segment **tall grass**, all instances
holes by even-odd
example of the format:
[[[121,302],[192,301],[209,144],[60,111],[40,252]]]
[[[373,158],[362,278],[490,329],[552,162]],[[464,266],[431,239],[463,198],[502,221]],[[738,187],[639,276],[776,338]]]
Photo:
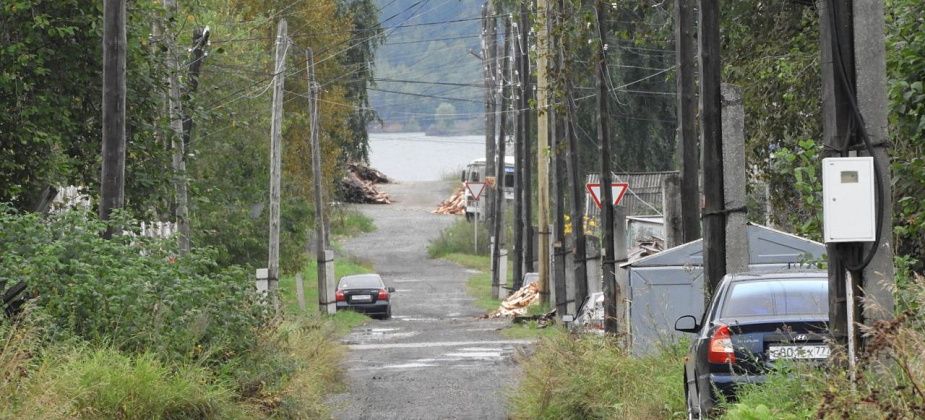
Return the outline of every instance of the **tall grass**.
[[[663,349],[657,354],[644,357],[633,357],[617,347],[612,339],[595,336],[575,337],[558,329],[539,341],[535,354],[523,363],[523,376],[518,387],[512,394],[510,400],[513,417],[519,419],[579,419],[600,418],[655,419],[682,418],[686,416],[683,394],[683,380],[682,361],[685,347],[679,345]]]
[[[439,236],[431,241],[427,249],[428,253],[431,258],[439,258],[449,254],[459,253],[460,254],[489,255],[489,250],[490,238],[485,222],[480,222],[476,228],[473,222],[468,222],[464,219],[459,219],[439,234]],[[478,245],[476,246],[476,231],[478,229]]]

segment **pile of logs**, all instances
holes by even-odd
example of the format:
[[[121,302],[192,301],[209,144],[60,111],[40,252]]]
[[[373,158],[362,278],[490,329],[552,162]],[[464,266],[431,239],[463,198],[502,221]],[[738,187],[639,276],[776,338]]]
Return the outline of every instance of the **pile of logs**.
[[[444,201],[432,212],[433,214],[452,215],[457,215],[465,213],[465,200],[464,187],[460,186],[452,195],[451,197]]]
[[[540,296],[539,286],[538,282],[533,282],[524,286],[519,290],[507,297],[501,304],[499,309],[489,314],[489,318],[516,317],[525,315],[528,311],[528,307],[539,302]]]
[[[372,204],[390,204],[391,202],[389,195],[379,190],[375,185],[382,183],[389,183],[390,181],[384,174],[370,167],[353,163],[347,164],[347,173],[340,183],[341,194],[344,200],[349,203]]]

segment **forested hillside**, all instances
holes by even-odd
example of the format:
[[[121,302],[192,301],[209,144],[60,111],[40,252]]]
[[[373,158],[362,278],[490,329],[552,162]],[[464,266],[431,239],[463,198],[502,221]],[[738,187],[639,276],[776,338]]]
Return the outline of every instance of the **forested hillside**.
[[[387,36],[376,57],[376,86],[370,89],[371,102],[384,124],[385,129],[393,131],[425,131],[434,121],[434,115],[442,104],[441,114],[453,114],[452,121],[475,120],[470,122],[474,130],[481,130],[482,113],[484,109],[483,80],[480,60],[469,52],[481,53],[480,40],[481,25],[480,18],[482,2],[454,0],[376,0],[380,8],[381,24]],[[448,85],[442,83],[475,85],[471,86]]]

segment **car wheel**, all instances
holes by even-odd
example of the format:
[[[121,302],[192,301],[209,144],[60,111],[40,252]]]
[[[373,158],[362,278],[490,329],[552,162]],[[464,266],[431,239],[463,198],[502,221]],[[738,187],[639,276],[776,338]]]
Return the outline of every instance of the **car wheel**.
[[[390,306],[389,308],[386,314],[385,314],[383,319],[388,320],[392,318],[392,311]]]
[[[693,387],[687,386],[686,388],[687,400],[687,404],[688,420],[699,420],[702,418],[700,406],[700,400],[698,395]]]

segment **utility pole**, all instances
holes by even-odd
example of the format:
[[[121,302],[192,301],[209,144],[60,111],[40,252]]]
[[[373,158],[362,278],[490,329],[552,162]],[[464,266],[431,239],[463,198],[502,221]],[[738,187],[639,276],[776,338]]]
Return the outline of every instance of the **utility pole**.
[[[167,42],[167,52],[166,63],[168,70],[168,94],[170,125],[172,133],[171,138],[173,181],[175,192],[175,221],[177,225],[179,254],[186,255],[190,252],[190,234],[188,200],[188,184],[186,172],[184,132],[183,121],[184,117],[180,92],[178,56],[175,39],[172,34]],[[163,0],[163,5],[169,16],[175,16],[177,12],[176,0]]]
[[[719,0],[700,0],[700,56],[701,122],[703,151],[702,162],[704,182],[703,243],[705,290],[705,302],[709,303],[719,283],[726,273],[725,251],[726,241],[725,236],[726,217],[724,200],[721,103],[720,18]]]
[[[190,97],[198,88],[199,78],[203,61],[207,55],[204,50],[205,46],[208,45],[211,32],[209,27],[195,29],[193,33],[193,44],[190,56],[191,61],[189,65],[187,87],[185,88],[187,99],[191,99]],[[191,142],[191,137],[193,126],[193,121],[190,113],[185,113],[183,120],[183,140],[185,150],[189,150]]]
[[[108,220],[114,210],[123,208],[124,203],[124,178],[126,143],[126,134],[125,129],[126,113],[126,0],[104,0],[103,55],[103,69],[102,128],[102,161],[99,215],[102,220]],[[113,230],[110,226],[104,234],[105,239],[111,238]]]
[[[329,295],[327,280],[327,261],[326,254],[327,248],[325,239],[327,235],[324,215],[325,211],[323,196],[321,153],[319,136],[320,128],[318,113],[318,97],[320,88],[315,78],[315,69],[313,53],[312,49],[306,49],[306,67],[308,79],[311,135],[310,137],[311,147],[315,210],[315,240],[317,281],[319,304],[319,311],[323,314],[328,313]]]
[[[537,16],[539,29],[537,41],[537,154],[538,208],[538,268],[541,302],[548,300],[550,269],[549,194],[549,162],[551,151],[549,145],[549,139],[550,131],[549,122],[552,115],[549,105],[548,96],[548,56],[550,52],[549,45],[549,25],[547,0],[537,0]]]
[[[532,176],[533,169],[532,160],[530,112],[530,99],[533,93],[529,59],[529,32],[530,24],[527,1],[521,1],[521,8],[521,74],[523,89],[523,94],[521,98],[521,133],[523,141],[523,186],[522,190],[523,198],[523,215],[524,235],[523,239],[524,245],[523,257],[524,271],[529,272],[534,272],[534,244]],[[516,280],[522,283],[522,279]]]
[[[611,4],[603,0],[597,0],[595,4],[597,19],[598,38],[596,79],[598,112],[597,116],[598,130],[598,139],[600,146],[600,155],[602,218],[601,225],[602,229],[603,251],[602,259],[605,326],[605,331],[612,334],[619,333],[619,311],[617,306],[622,300],[622,294],[616,280],[616,252],[614,240],[614,201],[612,196],[610,158],[610,136],[608,122],[608,92],[606,80],[609,77],[606,58],[607,11]]]
[[[875,164],[877,197],[880,204],[878,218],[878,241],[871,244],[844,243],[827,245],[829,280],[829,323],[832,334],[841,344],[848,344],[850,354],[857,339],[851,320],[862,321],[868,326],[877,320],[891,318],[893,306],[893,270],[891,246],[892,218],[891,183],[889,169],[889,157],[886,149],[887,133],[885,58],[883,1],[879,0],[852,2],[845,0],[825,0],[820,3],[820,26],[822,65],[825,157],[845,157],[855,152],[859,155],[873,155]],[[859,295],[864,297],[862,307],[856,299]]]
[[[678,141],[680,152],[680,203],[681,209],[680,222],[681,234],[679,244],[693,241],[700,238],[700,200],[698,176],[699,162],[699,149],[696,122],[698,104],[695,100],[695,66],[696,48],[694,44],[694,34],[696,19],[693,1],[677,0],[674,3],[677,76],[677,89]]]
[[[287,23],[286,19],[280,19],[278,26],[278,32],[276,40],[276,52],[275,56],[271,130],[270,165],[269,252],[268,275],[268,291],[277,309],[280,307],[277,292],[279,277],[279,247],[280,213],[281,158],[282,150],[281,137],[283,108],[284,86],[286,66],[286,55],[289,45],[287,33]]]
[[[663,179],[662,184],[662,204],[665,233],[665,248],[670,249],[679,245],[683,244],[683,232],[681,220],[682,216],[681,182],[680,177],[676,174],[670,174]]]
[[[566,105],[566,114],[565,135],[568,150],[566,162],[570,192],[572,212],[571,222],[574,248],[572,252],[574,265],[574,298],[576,309],[584,300],[588,291],[586,259],[586,238],[584,228],[584,181],[581,175],[579,149],[576,133],[573,125],[577,114],[573,100],[573,91],[570,76],[571,67],[570,62],[566,61],[564,52],[566,48],[565,38],[561,37],[559,41],[559,49],[560,71],[564,72],[564,90]],[[560,14],[565,12],[563,1],[560,0]]]
[[[482,7],[482,21],[483,25],[482,42],[482,55],[485,92],[485,156],[486,160],[485,177],[495,173],[495,157],[496,151],[495,138],[496,130],[497,84],[495,79],[497,71],[497,26],[495,17],[493,12],[492,1],[488,0]],[[494,194],[492,188],[486,188],[483,193],[485,197],[477,203],[487,226],[493,226],[493,199]]]
[[[552,138],[550,188],[554,207],[553,211],[552,262],[550,276],[555,294],[555,302],[557,314],[560,318],[568,313],[568,293],[566,281],[566,265],[567,247],[565,243],[565,224],[564,215],[566,207],[565,194],[567,187],[564,156],[565,150],[565,125],[564,114],[560,106],[548,106],[552,127],[550,131]],[[551,53],[552,45],[560,46],[562,16],[563,4],[562,0],[558,0],[555,6],[548,6],[554,9],[553,14],[555,18],[550,25],[555,25],[553,30],[548,31],[549,38],[547,51]],[[561,63],[556,55],[552,60],[550,65],[555,87],[553,91],[555,95],[548,95],[548,102],[561,103],[563,80]]]
[[[521,63],[524,55],[520,53],[523,47],[524,42],[522,42],[523,34],[519,29],[523,22],[521,19],[517,24],[517,41],[512,47],[512,56],[516,76],[511,80],[514,85],[511,90],[515,97],[511,100],[518,109],[512,114],[512,121],[514,126],[515,154],[514,193],[513,236],[513,290],[519,290],[522,286],[522,282],[524,271],[524,234],[523,211],[524,197],[523,193],[524,179],[524,143],[526,137],[523,132],[522,115],[525,111],[523,98],[526,94],[524,86],[525,82]]]
[[[501,111],[499,115],[499,128],[497,156],[497,161],[495,166],[496,190],[493,212],[495,216],[492,227],[494,240],[491,254],[493,260],[491,266],[494,267],[492,274],[492,298],[497,299],[500,294],[500,289],[506,282],[507,275],[506,270],[501,270],[500,258],[503,247],[503,230],[504,209],[503,204],[505,200],[505,175],[506,167],[505,160],[506,154],[507,120],[506,116],[513,108],[513,100],[507,99],[511,92],[510,83],[513,79],[511,75],[512,68],[511,62],[514,57],[510,56],[503,59],[502,71],[498,79],[501,84]],[[504,21],[504,36],[503,53],[514,52],[511,48],[512,24],[510,17],[506,17]]]

